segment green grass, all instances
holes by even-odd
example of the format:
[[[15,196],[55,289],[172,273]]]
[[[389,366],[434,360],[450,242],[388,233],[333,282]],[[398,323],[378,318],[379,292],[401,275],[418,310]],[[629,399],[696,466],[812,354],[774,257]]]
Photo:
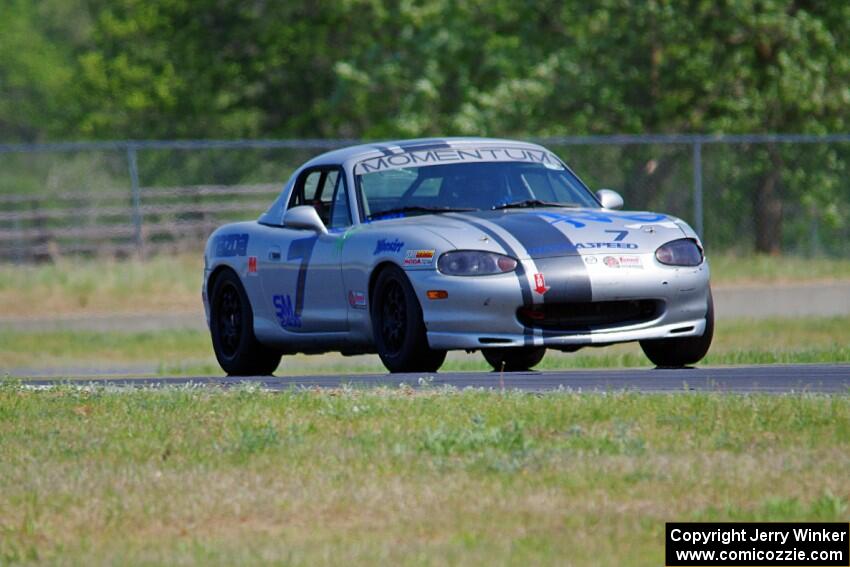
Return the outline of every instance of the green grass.
[[[0,314],[7,317],[54,317],[58,315],[69,315],[118,312],[131,313],[190,311],[198,312],[201,308],[200,290],[203,266],[202,257],[198,254],[156,257],[147,261],[131,260],[126,261],[70,259],[54,264],[31,266],[0,265]],[[717,286],[743,284],[774,284],[778,282],[796,282],[850,279],[850,259],[755,256],[739,256],[728,253],[710,256],[713,284]]]
[[[120,312],[125,313],[192,311],[202,310],[201,291],[203,276],[203,259],[201,253],[194,255],[160,256],[147,260],[114,260],[68,259],[52,264],[21,266],[0,263],[0,312],[5,316],[29,317]]]
[[[283,392],[195,390],[127,391],[61,389],[34,392],[11,383],[0,389],[0,564],[39,563],[70,565],[141,564],[222,565],[269,563],[288,565],[548,565],[662,565],[665,521],[846,521],[850,510],[850,396],[743,396],[708,394],[645,395],[617,393],[594,395],[396,389]]]
[[[15,368],[56,368],[93,365],[98,366],[144,365],[161,374],[222,375],[214,358],[208,334],[203,331],[168,331],[135,333],[62,331],[25,333],[0,330],[0,370]],[[718,321],[712,348],[702,365],[740,364],[850,362],[850,317]],[[651,365],[636,343],[602,348],[587,348],[575,353],[549,352],[538,369],[575,368],[647,367]],[[335,354],[318,356],[285,356],[277,375],[371,372],[385,372],[376,356],[343,357]],[[443,370],[484,370],[489,368],[479,354],[451,353]]]
[[[786,256],[751,255],[739,255],[732,253],[722,253],[720,254],[709,254],[712,282],[717,285],[782,283],[796,283],[809,281],[840,280],[850,279],[850,259],[846,258]]]

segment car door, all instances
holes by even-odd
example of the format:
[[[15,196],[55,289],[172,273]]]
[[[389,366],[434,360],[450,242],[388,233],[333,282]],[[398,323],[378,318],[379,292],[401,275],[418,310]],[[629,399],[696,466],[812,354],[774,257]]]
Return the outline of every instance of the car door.
[[[329,230],[329,234],[321,234],[311,230],[280,227],[280,237],[271,242],[260,272],[265,294],[270,303],[269,307],[281,329],[293,333],[343,332],[348,330],[347,314],[348,304],[344,290],[340,258],[341,250],[341,235],[351,222],[345,177],[340,167],[320,167],[306,170],[299,175],[287,208],[302,205],[313,206]]]

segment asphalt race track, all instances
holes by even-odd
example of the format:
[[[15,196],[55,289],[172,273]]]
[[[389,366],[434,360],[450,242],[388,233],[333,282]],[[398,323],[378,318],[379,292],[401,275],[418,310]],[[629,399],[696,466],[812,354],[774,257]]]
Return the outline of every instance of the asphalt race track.
[[[515,389],[534,392],[540,392],[564,389],[573,391],[594,392],[618,391],[657,392],[675,392],[698,391],[741,393],[783,393],[810,392],[850,394],[850,365],[767,365],[763,366],[738,366],[673,369],[574,370],[498,374],[465,372],[426,374],[359,374],[332,376],[266,377],[244,378],[196,377],[106,377],[90,381],[75,379],[74,384],[91,383],[130,387],[152,387],[193,385],[231,387],[249,383],[271,390],[281,390],[291,388],[331,388],[349,385],[356,387],[394,387],[404,384],[417,388],[448,386],[463,388]],[[25,384],[35,387],[69,383],[68,380],[24,380]]]

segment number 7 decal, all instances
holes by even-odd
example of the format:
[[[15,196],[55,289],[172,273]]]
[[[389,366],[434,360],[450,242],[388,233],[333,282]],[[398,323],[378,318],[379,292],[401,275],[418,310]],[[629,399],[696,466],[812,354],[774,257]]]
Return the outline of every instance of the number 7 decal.
[[[287,255],[287,260],[301,259],[298,273],[296,285],[294,307],[294,313],[296,317],[300,318],[303,310],[305,285],[308,266],[313,250],[318,239],[318,235],[296,240],[291,242]]]
[[[619,235],[614,239],[615,242],[619,242],[625,239],[628,234],[628,231],[620,230],[607,230],[604,232],[609,233],[615,234]]]

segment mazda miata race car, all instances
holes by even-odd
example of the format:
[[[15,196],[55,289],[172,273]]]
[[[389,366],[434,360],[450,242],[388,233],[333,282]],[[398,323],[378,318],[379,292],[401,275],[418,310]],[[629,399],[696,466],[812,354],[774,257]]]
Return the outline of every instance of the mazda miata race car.
[[[256,221],[227,224],[212,233],[206,246],[203,297],[215,355],[224,370],[230,375],[266,375],[276,370],[283,354],[338,351],[345,355],[377,353],[390,372],[436,372],[449,350],[481,351],[494,370],[527,370],[542,360],[546,349],[569,351],[637,340],[652,363],[665,368],[693,364],[704,358],[712,339],[714,318],[708,267],[698,235],[683,221],[663,214],[619,211],[624,202],[616,192],[602,189],[593,194],[557,155],[538,145],[500,139],[452,138],[373,143],[337,150],[315,157],[296,170],[276,201]]]

